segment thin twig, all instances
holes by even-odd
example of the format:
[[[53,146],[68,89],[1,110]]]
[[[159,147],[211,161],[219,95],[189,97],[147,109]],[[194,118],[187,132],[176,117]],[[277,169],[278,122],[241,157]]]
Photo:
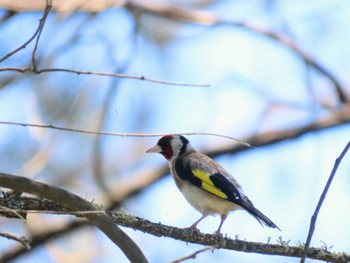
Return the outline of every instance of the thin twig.
[[[0,232],[0,236],[4,237],[8,239],[10,239],[18,242],[24,246],[26,250],[30,250],[31,248],[30,244],[29,246],[29,242],[23,235],[22,237],[18,237],[9,233]]]
[[[305,245],[304,251],[301,258],[301,263],[304,263],[309,249],[312,237],[314,232],[318,214],[325,199],[329,188],[335,175],[338,168],[343,158],[346,154],[350,147],[350,141],[349,141],[340,155],[336,160],[334,166],[326,184],[326,185],[320,197],[319,201],[317,205],[314,213],[312,217],[311,218],[310,226],[307,238]]]
[[[69,128],[47,124],[35,124],[15,122],[4,121],[0,121],[0,124],[15,125],[29,127],[44,128],[53,129],[71,132],[82,133],[86,134],[103,135],[113,136],[126,137],[158,137],[163,136],[168,134],[165,133],[154,133],[150,134],[134,133],[125,133],[111,132],[99,131],[83,130],[79,129]],[[252,146],[248,143],[240,140],[230,136],[213,133],[205,132],[191,132],[185,133],[187,132],[183,133],[177,133],[175,134],[188,135],[206,135],[220,137],[225,138],[236,141],[249,147]]]
[[[45,22],[47,16],[50,9],[51,9],[51,5],[46,5],[46,8],[42,18],[40,20],[39,25],[34,34],[23,44],[11,52],[10,52],[0,59],[0,63],[2,62],[16,53],[21,50],[25,48],[26,48],[26,46],[34,40],[37,35],[41,32],[42,28],[43,24],[42,26],[43,21]]]
[[[31,72],[38,74],[45,73],[56,72],[60,72],[71,73],[79,75],[96,75],[100,76],[113,77],[129,79],[135,79],[143,81],[165,85],[175,86],[194,87],[209,87],[211,84],[198,84],[184,83],[165,81],[150,78],[143,76],[138,76],[128,75],[116,73],[101,72],[95,71],[88,71],[76,70],[64,68],[48,68],[38,69],[34,70],[32,66],[26,67],[4,67],[0,68],[0,71],[14,71],[22,73]]]
[[[212,250],[212,251],[216,248],[214,247],[205,247],[205,248],[198,250],[187,256],[177,259],[173,261],[170,262],[173,263],[179,263],[189,259],[195,259],[197,255],[208,250]]]
[[[47,18],[50,11],[52,7],[52,0],[47,0],[46,2],[46,6],[43,17],[40,20],[39,26],[38,28],[38,32],[35,43],[32,53],[32,61],[33,71],[37,71],[37,67],[35,57],[38,46],[39,40],[43,29]]]
[[[17,210],[19,209],[14,209],[3,206],[0,206],[0,212],[3,213],[12,213],[17,217],[24,221],[25,222],[26,222],[26,218],[25,218],[20,214],[24,212],[22,211]]]
[[[132,79],[136,79],[150,82],[155,83],[168,85],[177,86],[181,86],[202,87],[208,87],[211,85],[209,84],[200,84],[182,83],[165,81],[154,79],[148,78],[144,76],[134,76],[121,74],[113,73],[98,72],[92,71],[82,71],[74,70],[63,68],[45,68],[47,69],[42,69],[38,71],[38,73],[53,72],[63,72],[74,73],[80,75],[80,74],[89,75],[93,74],[94,75],[123,78]]]

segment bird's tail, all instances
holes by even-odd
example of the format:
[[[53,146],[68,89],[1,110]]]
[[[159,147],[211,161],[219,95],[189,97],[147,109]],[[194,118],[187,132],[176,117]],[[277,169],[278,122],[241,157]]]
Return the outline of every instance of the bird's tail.
[[[254,216],[261,225],[264,225],[271,228],[276,228],[281,231],[279,227],[274,223],[266,216],[260,211],[253,206],[246,210],[253,216]]]

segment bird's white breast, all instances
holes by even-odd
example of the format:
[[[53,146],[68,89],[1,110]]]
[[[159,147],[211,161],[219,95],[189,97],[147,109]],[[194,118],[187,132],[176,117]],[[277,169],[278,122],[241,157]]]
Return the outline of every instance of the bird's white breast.
[[[186,199],[193,207],[204,215],[217,214],[227,214],[232,211],[242,208],[240,206],[233,203],[227,200],[223,199],[205,191],[198,187],[193,185],[189,182],[182,180],[173,175],[176,184],[183,194]]]

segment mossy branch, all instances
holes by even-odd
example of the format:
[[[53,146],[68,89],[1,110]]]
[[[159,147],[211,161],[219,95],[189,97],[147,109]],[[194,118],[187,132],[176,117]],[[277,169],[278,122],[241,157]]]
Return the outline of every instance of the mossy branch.
[[[293,246],[289,246],[288,243],[278,242],[278,244],[274,244],[246,241],[196,232],[191,229],[183,229],[158,223],[155,223],[145,219],[123,213],[119,213],[107,212],[112,218],[114,222],[118,225],[131,228],[137,230],[159,237],[167,237],[191,243],[214,247],[218,249],[225,249],[251,253],[257,253],[267,255],[276,255],[290,257],[301,257],[304,250],[304,245]],[[34,197],[30,197],[18,195],[13,195],[6,192],[0,194],[0,205],[5,208],[0,214],[7,217],[13,217],[19,214],[25,217],[26,213],[40,213],[69,214],[84,217],[84,215],[95,213],[105,213],[105,211],[73,211],[47,200]],[[324,248],[310,248],[307,254],[307,258],[320,260],[330,262],[344,263],[350,261],[350,255],[343,253],[337,253],[328,251]],[[13,212],[9,213],[10,208]]]

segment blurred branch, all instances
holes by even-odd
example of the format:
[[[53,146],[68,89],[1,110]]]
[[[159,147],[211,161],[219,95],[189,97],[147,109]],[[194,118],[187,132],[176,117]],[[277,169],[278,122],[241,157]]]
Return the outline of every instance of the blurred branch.
[[[93,168],[93,176],[97,185],[105,194],[109,195],[110,191],[107,183],[105,179],[105,174],[103,170],[104,153],[102,145],[103,140],[101,135],[98,135],[93,142],[93,149],[91,157],[91,161]],[[107,114],[112,102],[119,87],[119,83],[118,79],[115,79],[108,88],[109,89],[106,94],[104,98],[104,102],[102,103],[102,107],[100,115],[97,122],[97,129],[102,131],[107,121]]]
[[[24,192],[36,195],[40,197],[45,198],[60,205],[64,206],[74,211],[78,211],[82,210],[89,211],[94,211],[98,210],[93,204],[65,190],[43,183],[37,182],[27,178],[3,173],[0,173],[0,186],[12,189],[17,192]],[[130,261],[135,262],[147,262],[147,260],[139,248],[130,237],[127,236],[121,229],[116,226],[108,215],[104,213],[90,213],[84,215],[87,219],[99,228],[103,232],[120,248]]]
[[[113,199],[113,195],[110,191],[108,184],[106,183],[104,170],[103,169],[104,153],[102,145],[103,145],[103,136],[97,136],[93,143],[93,148],[91,161],[93,166],[93,175],[95,180],[97,184],[104,192],[108,196]],[[121,82],[119,78],[114,78],[110,83],[102,104],[102,108],[97,123],[97,130],[103,130],[107,123],[108,117],[108,113],[114,99],[120,87]],[[138,32],[139,26],[137,22],[133,26],[133,32],[131,39],[131,43],[129,49],[129,54],[124,62],[114,61],[110,64],[119,65],[115,68],[115,72],[120,72],[124,73],[130,67],[131,63],[135,58],[136,54],[134,51],[137,46]],[[112,51],[116,46],[109,44],[107,52],[112,54]]]
[[[182,229],[175,227],[164,225],[160,223],[154,223],[144,219],[122,213],[117,213],[107,212],[116,224],[131,228],[159,237],[163,236],[187,242],[231,250],[269,255],[276,255],[292,257],[300,257],[304,250],[304,246],[288,246],[275,244],[251,242],[221,237],[215,235],[199,233],[192,229],[186,228]],[[309,248],[307,255],[308,258],[321,260],[331,262],[348,262],[350,259],[350,255],[343,253],[331,253],[323,249],[315,248]],[[21,213],[44,213],[65,214],[89,217],[92,215],[105,215],[105,211],[92,210],[84,211],[76,211],[72,212],[65,209],[61,211],[53,210],[49,210],[56,206],[53,204],[46,207],[40,207],[43,211],[37,210],[28,210],[16,209],[16,212]],[[22,200],[20,196],[18,196],[19,198],[18,202],[23,204],[24,209],[26,207],[26,203],[29,199]],[[38,201],[37,198],[32,198],[32,202]]]
[[[226,154],[235,154],[242,151],[253,149],[256,147],[260,147],[267,146],[281,142],[294,139],[313,132],[326,130],[342,125],[350,123],[350,107],[345,107],[344,111],[338,112],[333,113],[329,115],[318,121],[299,127],[286,130],[279,130],[267,132],[263,132],[253,136],[247,137],[243,140],[246,141],[253,146],[250,148],[245,147],[242,145],[235,145],[228,147],[225,149],[221,147],[219,150],[215,150],[205,153],[213,157],[220,156]]]
[[[125,6],[130,9],[136,9],[148,13],[170,19],[193,23],[204,25],[226,26],[230,26],[242,28],[248,31],[268,38],[274,40],[293,51],[298,56],[307,64],[330,80],[333,84],[338,97],[339,101],[345,104],[349,101],[344,91],[345,89],[337,79],[325,66],[320,63],[296,44],[292,38],[283,32],[275,32],[243,22],[238,22],[222,19],[212,12],[204,11],[194,10],[169,3],[161,2],[163,3],[157,3],[144,1],[140,2],[130,1]]]
[[[326,185],[322,193],[313,216],[311,218],[310,226],[307,238],[307,240],[305,244],[305,248],[303,254],[302,253],[301,263],[304,263],[306,258],[307,253],[309,249],[311,241],[315,228],[317,217],[327,193],[330,186],[338,168],[343,158],[346,154],[350,147],[350,141],[349,141],[340,155],[336,160],[333,168]]]

